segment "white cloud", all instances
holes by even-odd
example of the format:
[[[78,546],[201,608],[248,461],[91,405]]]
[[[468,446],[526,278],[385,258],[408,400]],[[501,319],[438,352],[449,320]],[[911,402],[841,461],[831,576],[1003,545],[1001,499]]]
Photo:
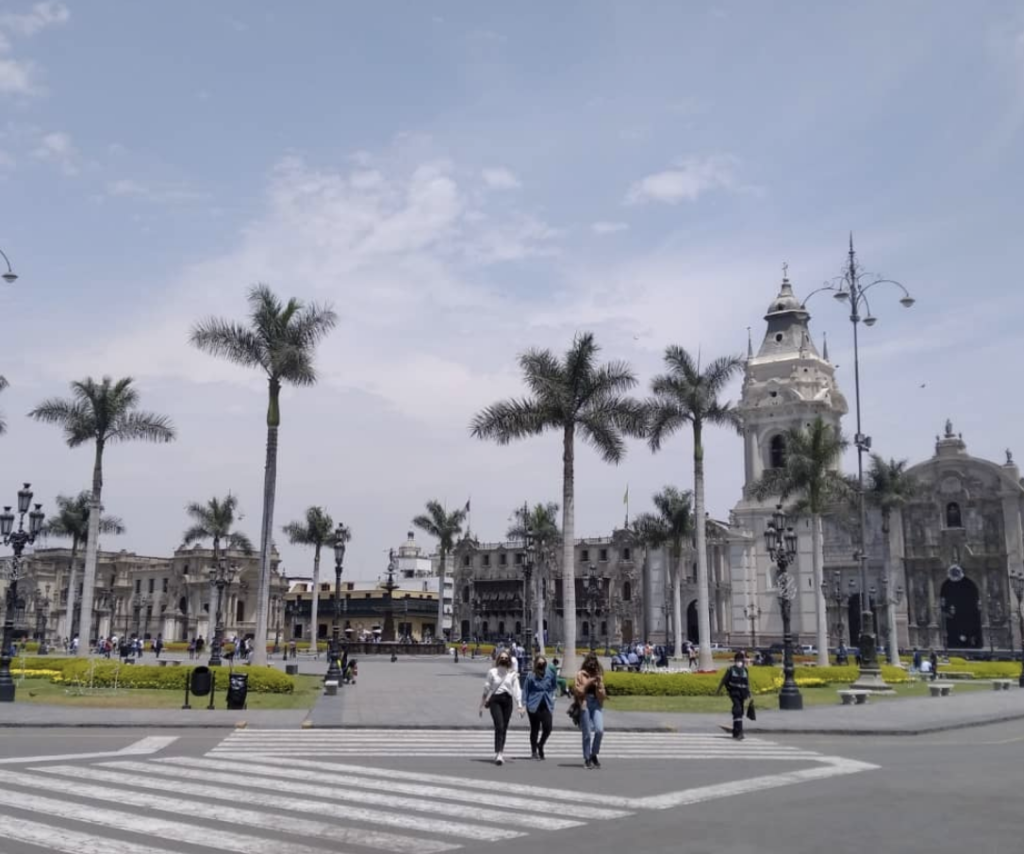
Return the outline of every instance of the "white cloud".
[[[35,67],[32,63],[10,59],[0,59],[0,94],[11,95],[34,95],[40,93],[40,88],[35,78]]]
[[[64,24],[70,19],[70,12],[64,4],[53,2],[37,2],[27,13],[8,13],[0,15],[0,54],[8,54],[12,49],[11,36],[29,37],[47,28]],[[45,90],[38,80],[38,68],[33,62],[9,57],[0,58],[0,95],[31,96],[42,94]]]
[[[622,232],[628,230],[629,226],[627,223],[619,221],[598,221],[591,224],[591,229],[595,234],[604,235]]]
[[[651,201],[676,204],[682,201],[694,201],[702,194],[715,189],[735,190],[739,188],[735,172],[737,164],[736,159],[729,155],[713,155],[708,157],[690,157],[677,161],[672,169],[648,175],[633,184],[627,192],[626,199],[627,204],[638,204]]]
[[[481,176],[485,184],[489,189],[500,190],[506,190],[519,189],[521,186],[521,182],[515,174],[506,168],[490,168],[482,170]]]
[[[25,36],[32,36],[42,30],[55,26],[66,24],[70,18],[70,10],[63,3],[47,1],[34,4],[28,13],[6,13],[0,16],[0,28]]]
[[[106,188],[106,195],[112,197],[134,197],[157,203],[167,203],[171,204],[204,201],[210,198],[209,194],[182,187],[167,185],[153,185],[129,179],[119,179],[109,183]]]
[[[43,161],[56,164],[67,175],[77,175],[79,170],[79,156],[69,134],[62,132],[52,132],[43,135],[32,153],[33,157]]]

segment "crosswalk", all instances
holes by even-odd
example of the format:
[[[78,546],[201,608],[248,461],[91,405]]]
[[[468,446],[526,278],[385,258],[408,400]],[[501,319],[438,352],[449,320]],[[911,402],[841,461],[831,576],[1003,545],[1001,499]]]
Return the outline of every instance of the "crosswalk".
[[[236,730],[210,752],[210,756],[236,757],[261,756],[292,757],[396,757],[485,758],[493,755],[493,734],[486,730],[313,729],[297,731],[263,730]],[[736,742],[729,735],[664,732],[610,732],[606,736],[600,753],[603,759],[677,760],[681,759],[738,760],[815,761],[820,753],[756,738]],[[547,759],[582,759],[581,736],[575,731],[555,731],[544,748]],[[530,758],[528,734],[513,729],[509,734],[505,754],[506,758]]]

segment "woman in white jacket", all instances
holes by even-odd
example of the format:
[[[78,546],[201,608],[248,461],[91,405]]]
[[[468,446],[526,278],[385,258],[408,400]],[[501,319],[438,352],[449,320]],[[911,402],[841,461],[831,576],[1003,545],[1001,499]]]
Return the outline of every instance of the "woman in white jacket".
[[[481,718],[484,709],[489,707],[494,725],[495,764],[500,765],[504,763],[503,753],[507,731],[514,704],[521,716],[526,713],[522,703],[520,683],[517,673],[512,669],[510,654],[506,651],[502,651],[497,658],[496,666],[488,671],[479,710]]]

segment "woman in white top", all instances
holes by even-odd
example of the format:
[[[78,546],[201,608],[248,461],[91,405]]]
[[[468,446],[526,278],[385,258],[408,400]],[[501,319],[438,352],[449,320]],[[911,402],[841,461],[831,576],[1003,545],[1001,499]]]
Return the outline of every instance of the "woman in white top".
[[[498,656],[495,667],[488,671],[479,710],[481,718],[485,707],[490,709],[494,727],[495,764],[500,765],[504,763],[503,755],[508,725],[511,718],[514,703],[521,716],[526,712],[522,703],[520,683],[517,672],[513,671],[511,657],[507,651],[502,651]]]

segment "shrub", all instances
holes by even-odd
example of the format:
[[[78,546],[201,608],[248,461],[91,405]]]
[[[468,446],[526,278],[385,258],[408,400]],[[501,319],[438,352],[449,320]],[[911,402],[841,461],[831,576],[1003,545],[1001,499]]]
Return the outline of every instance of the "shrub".
[[[968,662],[960,658],[955,665],[952,658],[948,667],[940,665],[939,670],[940,676],[943,669],[951,671],[969,672],[976,678],[989,679],[1017,678],[1021,672],[1021,664],[1016,662],[972,661]]]
[[[144,689],[183,690],[192,668],[186,667],[164,667],[149,665],[121,665],[112,661],[97,662],[90,675],[91,662],[84,660],[71,660],[52,681],[67,683],[91,681],[96,687],[113,687],[116,683],[118,687]],[[251,692],[287,694],[294,692],[295,683],[293,678],[271,668],[247,668],[237,668],[249,676],[248,687]],[[227,690],[228,667],[211,668],[216,673],[218,690]]]
[[[709,696],[715,694],[722,678],[720,673],[695,674],[679,673],[670,674],[644,673],[606,672],[604,679],[609,696]],[[777,671],[766,668],[755,668],[750,671],[751,690],[755,693],[767,693],[775,690],[773,678]]]

